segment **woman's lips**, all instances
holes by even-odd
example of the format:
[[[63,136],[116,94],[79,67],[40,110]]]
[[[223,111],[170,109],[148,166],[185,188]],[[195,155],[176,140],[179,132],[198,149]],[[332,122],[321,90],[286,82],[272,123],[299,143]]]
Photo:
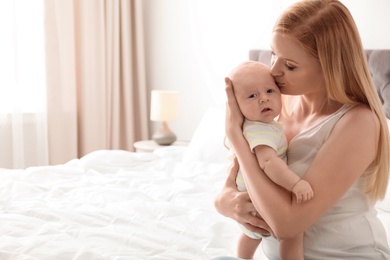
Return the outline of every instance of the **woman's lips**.
[[[278,87],[280,87],[284,86],[284,83],[279,82],[275,82]]]

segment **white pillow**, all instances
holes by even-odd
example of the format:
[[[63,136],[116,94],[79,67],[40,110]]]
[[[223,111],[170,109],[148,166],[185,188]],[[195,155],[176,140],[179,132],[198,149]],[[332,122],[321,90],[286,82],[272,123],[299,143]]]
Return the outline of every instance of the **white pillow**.
[[[225,127],[225,108],[217,107],[210,107],[205,113],[192,138],[188,147],[185,152],[183,156],[183,162],[202,161],[212,163],[229,163],[228,154],[228,150],[224,147]]]

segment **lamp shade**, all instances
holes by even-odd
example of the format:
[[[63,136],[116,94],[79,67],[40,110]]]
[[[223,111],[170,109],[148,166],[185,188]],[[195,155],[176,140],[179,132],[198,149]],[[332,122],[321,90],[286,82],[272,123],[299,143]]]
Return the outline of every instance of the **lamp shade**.
[[[178,98],[179,94],[177,91],[155,90],[151,90],[151,110],[150,119],[153,121],[169,121],[176,120],[178,116]]]

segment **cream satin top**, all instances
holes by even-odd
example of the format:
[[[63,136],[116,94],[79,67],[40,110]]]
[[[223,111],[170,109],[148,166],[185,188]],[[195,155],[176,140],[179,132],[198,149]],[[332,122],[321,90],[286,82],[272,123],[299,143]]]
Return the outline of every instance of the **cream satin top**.
[[[311,227],[305,231],[304,242],[304,256],[305,260],[311,259],[316,260],[331,260],[340,259],[369,260],[390,259],[390,250],[387,241],[385,230],[381,222],[376,216],[377,213],[374,205],[362,191],[364,178],[362,175],[353,185],[340,200]],[[336,123],[352,106],[343,105],[339,110],[318,122],[308,129],[305,130],[293,138],[290,143],[287,153],[289,168],[299,176],[303,176],[311,164],[317,152],[327,139]],[[263,239],[262,244],[265,255],[270,259],[279,259],[278,246],[278,241],[272,237]]]

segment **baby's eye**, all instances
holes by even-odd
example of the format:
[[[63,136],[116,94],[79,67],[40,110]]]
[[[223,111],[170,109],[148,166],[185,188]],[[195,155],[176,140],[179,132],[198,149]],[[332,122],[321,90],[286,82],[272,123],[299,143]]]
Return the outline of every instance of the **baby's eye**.
[[[249,95],[249,98],[253,98],[257,97],[257,94],[253,94]]]
[[[267,93],[271,93],[276,92],[272,89],[268,89],[267,92]]]

